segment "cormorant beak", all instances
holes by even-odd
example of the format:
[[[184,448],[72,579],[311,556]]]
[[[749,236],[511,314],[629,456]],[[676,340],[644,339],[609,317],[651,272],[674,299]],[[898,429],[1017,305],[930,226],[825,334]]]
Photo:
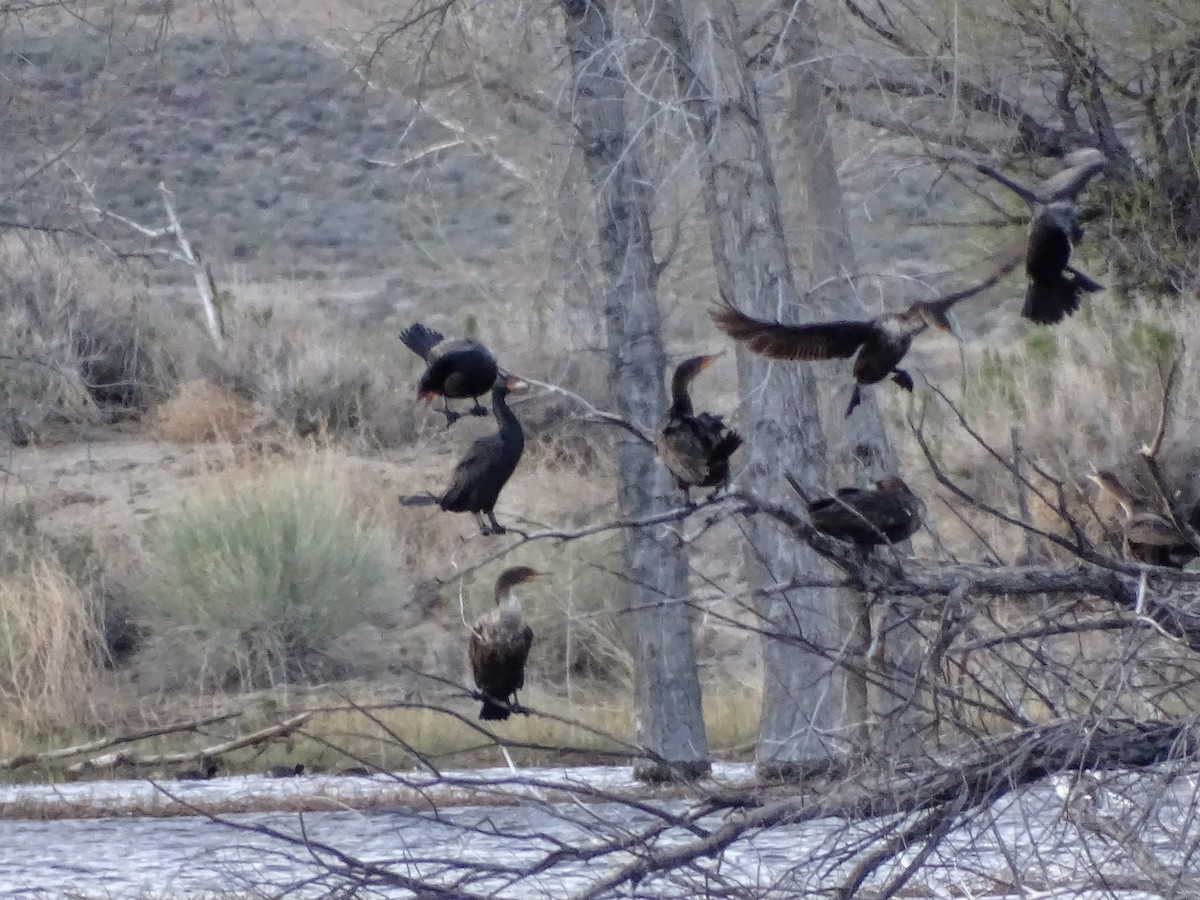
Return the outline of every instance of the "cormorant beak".
[[[515,376],[509,376],[506,381],[505,384],[509,392],[518,392],[527,390],[529,386],[527,382]]]

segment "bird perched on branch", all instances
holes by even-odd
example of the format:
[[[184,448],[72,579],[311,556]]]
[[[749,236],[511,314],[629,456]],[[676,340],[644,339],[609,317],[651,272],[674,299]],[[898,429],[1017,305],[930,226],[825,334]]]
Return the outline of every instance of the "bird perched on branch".
[[[1044,182],[1036,193],[986,165],[975,164],[976,170],[1006,187],[1022,198],[1031,207],[1032,215],[1027,244],[1026,267],[1028,283],[1022,316],[1040,324],[1056,324],[1079,308],[1081,292],[1098,292],[1103,286],[1068,263],[1072,249],[1083,237],[1074,200],[1092,178],[1104,170],[1108,160],[1098,151],[1089,149],[1073,156],[1076,163]]]
[[[521,424],[506,402],[507,395],[526,389],[526,382],[511,376],[496,379],[492,391],[492,405],[498,428],[497,433],[479,438],[471,445],[452,473],[450,484],[440,498],[430,494],[399,497],[400,503],[405,506],[438,505],[445,511],[474,513],[482,535],[505,533],[506,529],[497,522],[493,511],[500,493],[514,472],[523,453],[525,440]]]
[[[689,489],[693,487],[715,487],[717,492],[729,479],[729,458],[743,442],[738,434],[726,427],[721,416],[708,413],[695,414],[689,392],[690,382],[709,365],[715,357],[710,355],[692,357],[679,364],[673,375],[671,392],[672,403],[655,436],[655,448],[690,505]]]
[[[443,396],[443,411],[449,427],[463,415],[450,409],[448,400],[472,398],[476,401],[469,414],[486,417],[488,411],[479,402],[478,398],[489,390],[499,375],[498,363],[489,349],[477,341],[467,338],[445,341],[442,334],[420,323],[415,323],[400,334],[401,342],[429,364],[419,380],[418,398],[430,403],[435,395]]]
[[[475,684],[483,695],[483,704],[479,714],[481,720],[496,721],[508,719],[511,711],[519,710],[516,693],[524,686],[524,669],[533,640],[533,631],[525,621],[516,587],[540,577],[540,573],[530,568],[522,566],[507,569],[500,574],[495,585],[495,608],[479,618],[473,627],[468,646],[468,655]]]
[[[1115,473],[1102,469],[1087,476],[1118,503],[1124,514],[1123,534],[1129,555],[1136,561],[1159,566],[1182,568],[1200,555],[1184,533],[1165,516],[1152,512],[1134,498]]]
[[[813,526],[819,531],[841,540],[853,543],[866,550],[881,544],[893,544],[910,538],[920,528],[923,504],[899,476],[889,475],[877,481],[875,489],[851,488],[840,488],[834,497],[823,498],[809,503],[809,513]]]
[[[817,361],[855,357],[853,372],[856,382],[846,413],[847,418],[861,402],[861,386],[878,383],[888,376],[903,389],[912,392],[913,378],[899,366],[916,336],[929,327],[948,332],[953,331],[948,315],[954,305],[991,287],[1020,264],[1020,250],[1008,249],[993,260],[995,267],[987,277],[971,286],[928,301],[915,302],[904,311],[884,313],[866,321],[846,320],[792,325],[750,317],[728,302],[709,312],[720,329],[758,355],[780,360]]]

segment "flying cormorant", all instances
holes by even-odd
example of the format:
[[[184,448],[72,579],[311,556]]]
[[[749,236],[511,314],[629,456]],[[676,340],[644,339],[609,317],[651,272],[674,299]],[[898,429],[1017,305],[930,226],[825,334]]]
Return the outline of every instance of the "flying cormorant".
[[[430,403],[436,394],[444,397],[443,411],[449,428],[462,414],[450,410],[448,400],[474,398],[475,403],[470,413],[477,416],[487,416],[487,410],[479,402],[478,398],[489,390],[499,375],[496,359],[486,346],[472,339],[464,338],[445,341],[442,334],[420,323],[415,323],[400,334],[401,342],[427,362],[427,369],[421,376],[418,387],[418,398]]]
[[[917,531],[921,523],[922,503],[899,476],[889,475],[877,481],[875,489],[843,488],[836,491],[836,496],[819,499],[809,504],[809,513],[813,526],[819,531],[841,540],[853,543],[865,550],[884,543],[891,544],[906,540]]]
[[[929,301],[916,302],[902,312],[887,312],[866,321],[848,320],[792,325],[750,317],[729,303],[709,312],[717,325],[729,336],[745,344],[754,353],[774,359],[805,361],[817,361],[855,357],[853,372],[856,382],[846,413],[848,417],[861,401],[861,386],[878,383],[891,374],[894,382],[908,392],[913,390],[913,380],[906,371],[898,367],[916,336],[930,326],[946,332],[953,331],[947,314],[956,303],[974,296],[995,284],[1020,264],[1020,253],[1008,252],[997,256],[993,272],[976,284]]]
[[[475,685],[483,695],[483,704],[479,714],[481,720],[506,720],[512,710],[519,710],[516,692],[524,686],[524,669],[533,639],[533,632],[523,618],[520,600],[515,591],[516,586],[537,578],[540,574],[527,566],[508,568],[500,574],[495,586],[495,608],[479,618],[473,627],[468,646],[468,654]]]
[[[492,389],[492,405],[498,428],[497,433],[479,438],[470,446],[452,474],[449,486],[440,498],[428,494],[399,497],[400,503],[406,506],[417,506],[437,503],[442,510],[454,512],[471,512],[475,514],[482,535],[505,533],[506,529],[497,522],[493,511],[500,493],[514,472],[523,452],[525,440],[520,422],[509,408],[505,400],[509,393],[525,390],[526,382],[511,376],[497,378]]]
[[[1007,187],[1029,204],[1032,216],[1027,244],[1026,269],[1028,283],[1022,316],[1040,324],[1056,324],[1079,308],[1081,292],[1098,292],[1103,286],[1069,264],[1072,248],[1083,238],[1074,199],[1092,178],[1104,170],[1108,160],[1098,151],[1089,149],[1073,156],[1077,163],[1045,181],[1035,193],[985,164],[976,164],[976,170]]]
[[[726,427],[721,416],[708,413],[695,414],[689,392],[690,382],[712,362],[714,356],[696,356],[682,362],[675,370],[672,382],[672,403],[655,436],[655,446],[661,458],[690,504],[689,490],[693,487],[715,487],[718,491],[729,479],[729,458],[742,443],[742,439],[737,433]]]

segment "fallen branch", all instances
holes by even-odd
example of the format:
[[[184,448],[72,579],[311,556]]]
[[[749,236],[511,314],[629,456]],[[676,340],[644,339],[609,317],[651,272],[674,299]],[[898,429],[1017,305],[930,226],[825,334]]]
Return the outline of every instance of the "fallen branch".
[[[99,739],[79,745],[37,753],[22,754],[0,761],[0,770],[14,770],[39,763],[64,759],[121,745],[173,734],[195,732],[205,727],[239,717],[241,713],[235,712],[149,729],[125,735]]]
[[[144,767],[181,764],[219,756],[237,750],[266,743],[289,736],[312,718],[313,712],[303,712],[284,721],[250,734],[199,750],[154,755],[138,754],[123,751],[80,761],[69,767],[68,772],[78,773],[97,768],[109,768],[121,766]]]

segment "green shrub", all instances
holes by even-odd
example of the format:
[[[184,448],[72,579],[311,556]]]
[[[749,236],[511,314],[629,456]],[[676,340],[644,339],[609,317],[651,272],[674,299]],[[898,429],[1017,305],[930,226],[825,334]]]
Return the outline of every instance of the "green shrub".
[[[290,682],[310,682],[336,676],[325,653],[334,640],[381,608],[387,594],[390,546],[385,530],[352,511],[340,480],[320,466],[289,465],[261,472],[246,471],[213,479],[148,534],[145,580],[141,591],[141,620],[150,637],[151,656],[168,662],[171,670],[163,686],[197,683],[207,687],[249,689]]]

